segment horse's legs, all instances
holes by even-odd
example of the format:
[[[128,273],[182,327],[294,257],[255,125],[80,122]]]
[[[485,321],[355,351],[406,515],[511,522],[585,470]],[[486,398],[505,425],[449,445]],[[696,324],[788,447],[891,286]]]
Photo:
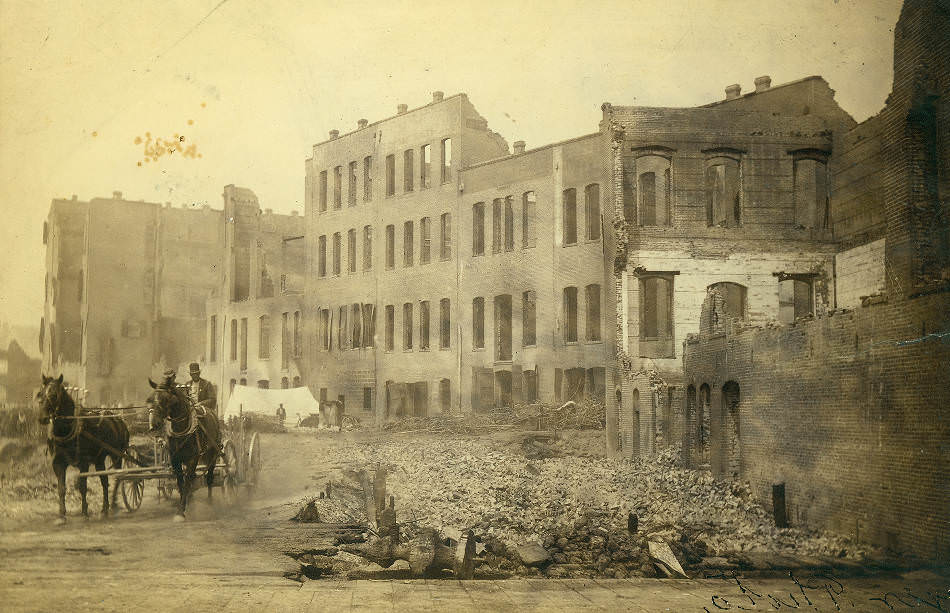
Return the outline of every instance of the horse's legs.
[[[116,478],[111,496],[111,501],[110,505],[113,510],[113,512],[116,507],[117,497],[119,487],[120,480]],[[111,456],[113,461],[112,462],[112,467],[117,469],[122,467],[122,456]]]
[[[66,476],[67,462],[61,457],[55,457],[53,461],[53,469],[57,479],[57,487],[59,503],[59,517],[56,523],[65,523],[66,517],[65,495],[66,491]]]
[[[103,491],[102,512],[103,517],[107,517],[109,514],[109,484],[108,475],[103,474],[99,476]],[[97,459],[95,466],[98,471],[105,471],[105,456],[103,455]]]
[[[187,492],[186,487],[191,483],[187,483],[181,462],[178,458],[172,459],[172,466],[176,476],[180,497],[176,519],[183,519],[185,510]]]
[[[81,496],[81,513],[83,517],[88,518],[87,487],[87,477],[80,477],[77,481],[78,486]],[[88,471],[88,463],[80,462],[77,467],[81,473]]]
[[[210,453],[206,460],[207,470],[205,478],[208,492],[208,500],[212,501],[212,486],[214,478],[214,472],[217,459],[217,452]]]

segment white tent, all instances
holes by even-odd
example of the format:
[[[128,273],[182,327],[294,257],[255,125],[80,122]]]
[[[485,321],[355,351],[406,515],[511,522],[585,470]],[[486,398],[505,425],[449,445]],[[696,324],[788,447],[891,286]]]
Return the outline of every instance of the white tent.
[[[302,387],[286,389],[262,389],[238,385],[234,386],[221,419],[227,420],[231,416],[235,416],[242,412],[253,412],[268,415],[275,415],[279,405],[283,404],[287,417],[287,423],[291,425],[297,422],[298,416],[304,418],[313,413],[319,413],[319,403],[312,395],[307,387]]]

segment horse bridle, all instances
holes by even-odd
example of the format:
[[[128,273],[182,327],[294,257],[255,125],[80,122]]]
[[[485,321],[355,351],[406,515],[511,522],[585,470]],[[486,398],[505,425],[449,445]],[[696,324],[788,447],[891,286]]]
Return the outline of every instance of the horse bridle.
[[[55,403],[50,397],[48,390],[52,381],[42,389],[42,397],[45,404],[43,408],[44,412],[49,419],[47,423],[54,424],[58,420],[66,419],[66,417],[58,414],[60,408],[62,403],[62,395],[67,393],[60,382],[58,386],[58,392]],[[56,443],[64,443],[69,442],[78,438],[82,430],[83,420],[79,419],[72,419],[72,424],[69,434],[62,436],[57,436],[50,427],[49,438]],[[51,407],[56,407],[52,411]]]
[[[197,430],[198,420],[194,419],[190,427],[184,432],[175,432],[175,424],[188,420],[192,420],[192,416],[194,411],[193,407],[188,407],[187,415],[177,418],[171,416],[170,411],[166,411],[164,419],[171,423],[169,438],[182,438],[191,435]],[[167,385],[163,384],[155,388],[157,392],[162,392],[173,396],[177,396],[174,390],[170,389]],[[154,406],[149,406],[148,412],[150,423],[155,410]]]

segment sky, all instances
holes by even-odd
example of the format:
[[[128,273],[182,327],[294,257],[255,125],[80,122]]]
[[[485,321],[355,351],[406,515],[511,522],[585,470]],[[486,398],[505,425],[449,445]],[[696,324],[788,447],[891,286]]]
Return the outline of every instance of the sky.
[[[52,199],[108,197],[120,190],[126,199],[221,208],[222,186],[233,183],[254,190],[263,206],[279,212],[303,211],[304,163],[314,143],[327,139],[328,130],[351,131],[360,117],[374,121],[393,115],[399,102],[413,108],[430,102],[431,92],[466,93],[479,111],[508,141],[525,140],[529,148],[597,131],[601,105],[693,106],[723,99],[725,86],[738,82],[747,93],[758,75],[771,75],[773,85],[821,74],[835,91],[838,103],[859,122],[880,111],[891,88],[893,31],[901,6],[897,0],[662,0],[517,2],[497,0],[455,2],[423,0],[393,1],[184,0],[101,2],[0,0],[0,248],[0,321],[38,325],[43,309],[44,252],[42,229]],[[154,143],[177,143],[177,152],[154,159],[145,154]]]

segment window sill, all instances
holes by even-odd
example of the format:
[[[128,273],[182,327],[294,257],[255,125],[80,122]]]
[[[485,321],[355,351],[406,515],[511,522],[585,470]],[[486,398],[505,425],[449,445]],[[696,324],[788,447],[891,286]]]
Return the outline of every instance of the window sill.
[[[439,349],[439,351],[450,351],[452,347],[448,346],[440,346]]]
[[[413,349],[411,348],[405,348],[401,351],[403,351],[403,353],[413,353]]]
[[[562,247],[565,248],[574,247],[578,246],[578,243],[576,242],[572,243],[566,243],[562,244]]]
[[[477,353],[481,352],[485,352],[487,350],[483,347],[473,347],[472,351]]]
[[[536,349],[537,347],[536,341],[535,343],[528,344],[524,344],[522,345],[522,349]]]
[[[566,340],[562,343],[566,346],[576,346],[580,344],[579,341],[566,341]]]
[[[585,343],[587,345],[592,345],[603,344],[604,341],[601,339],[597,340],[586,340]]]
[[[427,347],[423,347],[418,350],[421,352],[427,353],[431,350]]]

